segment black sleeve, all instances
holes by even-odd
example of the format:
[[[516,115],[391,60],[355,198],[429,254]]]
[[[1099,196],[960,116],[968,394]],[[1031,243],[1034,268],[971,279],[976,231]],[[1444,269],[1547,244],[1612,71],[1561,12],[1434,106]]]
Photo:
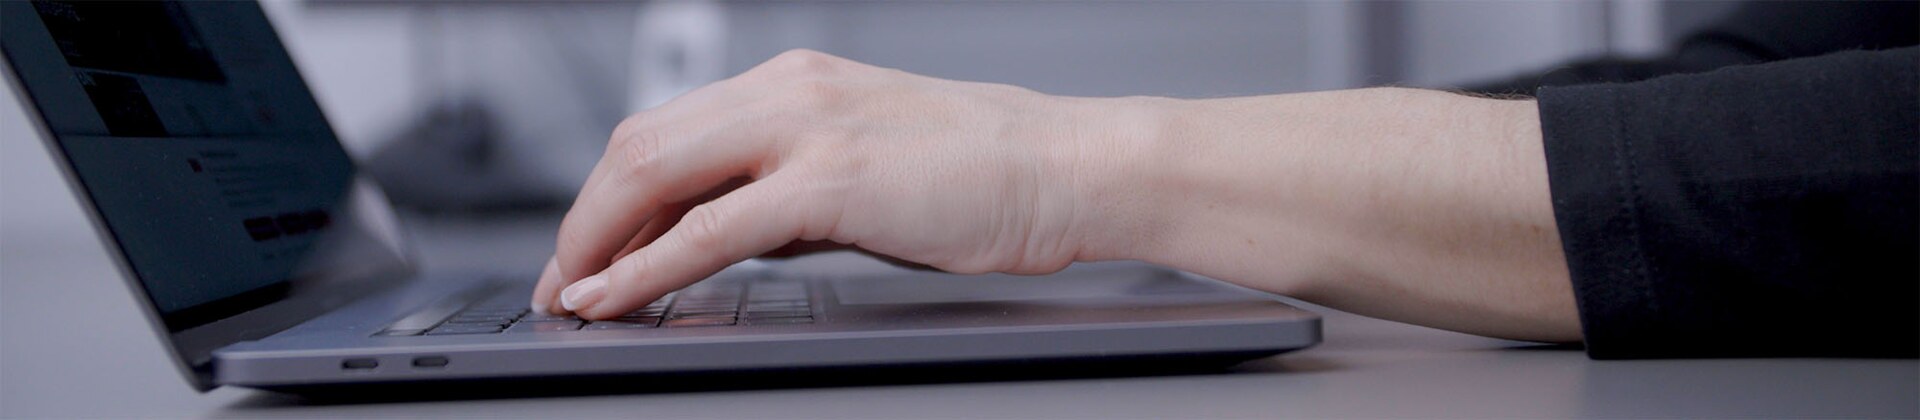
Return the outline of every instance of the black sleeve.
[[[1727,16],[1685,37],[1671,53],[1651,59],[1597,58],[1559,66],[1542,73],[1468,87],[1468,91],[1533,95],[1539,87],[1600,83],[1633,82],[1666,75],[1703,72],[1724,67],[1817,56],[1847,50],[1881,50],[1916,45],[1920,38],[1920,1],[1761,1],[1743,5]]]
[[[1628,83],[1541,88],[1538,97],[1554,210],[1571,272],[1589,355],[1594,358],[1785,356],[1868,356],[1915,357],[1920,351],[1920,181],[1920,46],[1879,52],[1856,51]]]

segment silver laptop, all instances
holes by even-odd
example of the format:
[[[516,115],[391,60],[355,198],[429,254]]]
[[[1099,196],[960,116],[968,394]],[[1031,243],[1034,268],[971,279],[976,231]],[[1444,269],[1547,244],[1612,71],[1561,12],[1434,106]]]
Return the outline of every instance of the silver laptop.
[[[1082,264],[1050,277],[960,276],[935,273],[819,275],[737,266],[616,320],[593,322],[528,312],[533,274],[485,279],[413,274],[394,218],[378,192],[359,177],[262,11],[253,2],[0,2],[0,39],[11,81],[35,117],[52,152],[149,319],[191,384],[202,391],[224,385],[286,390],[450,380],[504,380],[607,375],[670,375],[791,369],[1084,361],[1142,357],[1227,361],[1262,357],[1317,344],[1320,318],[1261,295],[1140,263]],[[90,281],[95,279],[30,279],[34,281]]]

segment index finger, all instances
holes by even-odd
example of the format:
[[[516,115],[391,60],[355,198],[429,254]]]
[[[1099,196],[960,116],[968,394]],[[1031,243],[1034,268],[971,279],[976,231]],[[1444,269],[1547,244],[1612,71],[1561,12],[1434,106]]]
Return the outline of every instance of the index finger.
[[[821,205],[829,199],[800,191],[801,183],[777,175],[745,186],[710,202],[696,207],[658,240],[615,263],[604,272],[582,280],[563,291],[561,301],[570,310],[585,319],[607,319],[638,309],[672,291],[697,282],[731,265],[797,240],[817,240],[825,236],[818,227],[831,224],[836,215],[829,211],[833,206]]]
[[[603,194],[599,191],[609,183],[620,184],[631,182],[623,178],[631,175],[622,173],[634,166],[633,160],[656,154],[645,149],[657,149],[661,147],[658,131],[663,126],[713,108],[729,106],[723,87],[729,81],[722,81],[699,88],[656,108],[637,113],[623,121],[613,131],[601,158],[592,169],[575,199],[575,206],[570,209],[557,236],[555,258],[560,275],[556,277],[560,286],[604,268],[605,261],[598,264],[580,261],[586,256],[571,257],[576,254],[597,254],[600,244],[579,234],[568,235],[568,221],[576,219],[575,211],[581,209],[579,203]],[[628,212],[610,215],[626,217],[588,217],[595,220],[576,222],[604,230],[610,238],[631,237],[629,230],[637,231],[652,215],[656,209],[636,208]],[[569,238],[588,242],[583,244],[569,245]],[[540,290],[545,290],[544,281]]]
[[[562,276],[555,286],[563,287],[576,279],[604,270],[615,255],[627,245],[647,222],[669,204],[688,200],[724,185],[733,178],[757,176],[774,155],[770,125],[760,111],[735,107],[724,112],[713,110],[713,116],[661,126],[643,126],[624,131],[625,139],[617,139],[596,170],[604,172],[595,182],[585,186],[563,220],[558,234],[555,259]]]

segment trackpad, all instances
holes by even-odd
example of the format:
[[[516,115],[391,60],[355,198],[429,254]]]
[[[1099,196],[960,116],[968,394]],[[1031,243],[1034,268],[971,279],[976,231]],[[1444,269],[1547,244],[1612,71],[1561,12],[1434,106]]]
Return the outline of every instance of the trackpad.
[[[913,272],[840,278],[831,281],[835,295],[841,305],[884,304],[911,304],[1006,301],[1095,299],[1170,293],[1206,293],[1219,291],[1215,286],[1179,277],[1177,273],[1163,269],[1139,264],[1108,265],[1094,264],[1074,267],[1056,274],[1040,276],[1019,276],[1002,274],[960,275],[930,272]]]

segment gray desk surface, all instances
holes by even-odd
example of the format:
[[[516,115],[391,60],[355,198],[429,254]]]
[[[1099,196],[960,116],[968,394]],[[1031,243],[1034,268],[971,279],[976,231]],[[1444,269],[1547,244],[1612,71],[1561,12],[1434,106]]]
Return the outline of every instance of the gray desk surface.
[[[226,387],[203,395],[189,390],[168,363],[156,338],[145,329],[133,302],[64,190],[45,186],[58,181],[39,155],[5,160],[43,167],[5,169],[0,242],[0,417],[505,417],[594,418],[612,416],[758,418],[1043,417],[1726,417],[1763,416],[1824,417],[1920,417],[1920,362],[1909,360],[1782,359],[1731,360],[1591,361],[1578,351],[1546,349],[1365,318],[1310,306],[1327,316],[1325,344],[1306,351],[1248,363],[1227,374],[746,390],[316,406],[268,393]],[[439,222],[414,225],[429,270],[485,262],[504,267],[532,267],[550,250],[552,220],[535,218],[504,223]],[[799,262],[804,266],[856,265],[845,255]]]

